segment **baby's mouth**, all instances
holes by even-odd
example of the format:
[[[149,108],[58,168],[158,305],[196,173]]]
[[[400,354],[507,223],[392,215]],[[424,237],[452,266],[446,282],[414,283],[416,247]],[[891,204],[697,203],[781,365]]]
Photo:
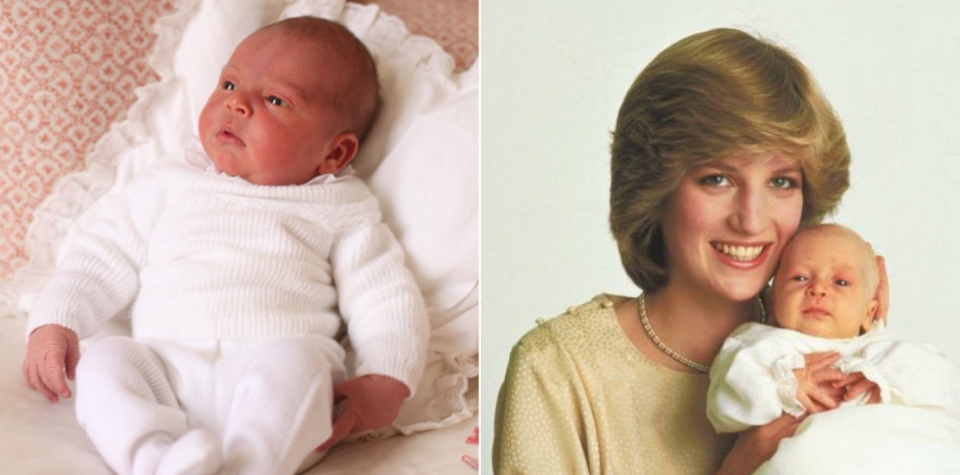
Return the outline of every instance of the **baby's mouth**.
[[[829,317],[831,315],[824,309],[815,307],[813,308],[807,308],[802,310],[802,313],[804,316],[816,319],[824,319]]]
[[[223,127],[216,136],[221,141],[245,148],[245,143],[240,139],[230,127]]]
[[[714,249],[736,261],[745,262],[749,262],[755,260],[763,252],[766,247],[765,245],[757,245],[745,246],[728,244],[716,241],[711,241],[710,244]]]

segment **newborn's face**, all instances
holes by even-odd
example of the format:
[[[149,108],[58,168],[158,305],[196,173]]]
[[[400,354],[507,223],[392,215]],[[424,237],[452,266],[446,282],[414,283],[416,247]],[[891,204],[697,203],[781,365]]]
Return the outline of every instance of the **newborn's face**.
[[[217,88],[210,97],[200,116],[199,130],[202,146],[221,172],[242,177],[253,183],[268,185],[292,185],[306,183],[319,174],[323,160],[330,153],[333,140],[341,131],[342,121],[327,99],[337,70],[324,63],[324,55],[297,43],[289,34],[266,30],[251,35],[239,45],[222,71]],[[329,74],[317,74],[317,71],[333,71]]]
[[[868,257],[865,253],[864,243],[854,236],[835,233],[812,232],[799,233],[785,250],[774,284],[774,313],[781,327],[798,331],[810,335],[828,338],[851,338],[859,335],[861,328],[870,328],[876,305],[874,298],[875,291],[868,279]]]

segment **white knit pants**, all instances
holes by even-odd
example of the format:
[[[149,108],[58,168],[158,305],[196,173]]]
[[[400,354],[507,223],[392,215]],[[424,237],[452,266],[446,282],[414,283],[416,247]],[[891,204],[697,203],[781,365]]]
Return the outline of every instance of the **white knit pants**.
[[[333,405],[332,386],[344,378],[342,349],[329,339],[317,336],[296,336],[253,342],[224,341],[176,342],[110,336],[85,350],[78,366],[76,399],[78,419],[109,466],[122,475],[214,475],[291,475],[307,460],[314,463],[320,458],[313,450],[330,436]]]

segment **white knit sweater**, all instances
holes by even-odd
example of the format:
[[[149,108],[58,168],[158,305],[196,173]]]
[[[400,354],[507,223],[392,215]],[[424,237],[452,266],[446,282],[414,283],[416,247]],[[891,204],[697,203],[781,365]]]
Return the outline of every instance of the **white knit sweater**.
[[[110,204],[109,218],[98,221],[73,247],[40,293],[31,312],[28,332],[45,324],[62,325],[84,338],[94,335],[103,323],[132,303],[132,335],[171,340],[254,340],[284,335],[315,334],[336,338],[343,317],[357,357],[357,374],[385,374],[403,382],[413,391],[423,371],[429,329],[424,303],[411,273],[404,267],[402,249],[384,224],[375,198],[359,178],[325,176],[300,186],[262,186],[217,173],[197,142],[192,142],[183,153],[185,159],[166,163],[146,173]]]

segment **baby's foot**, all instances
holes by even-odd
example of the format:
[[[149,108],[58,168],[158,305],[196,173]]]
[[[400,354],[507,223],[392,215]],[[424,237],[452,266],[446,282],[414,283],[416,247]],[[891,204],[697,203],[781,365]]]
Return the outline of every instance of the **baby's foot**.
[[[180,437],[169,449],[164,455],[156,471],[156,475],[211,475],[216,473],[220,468],[222,461],[220,442],[213,434],[208,431],[200,429],[195,429]]]

